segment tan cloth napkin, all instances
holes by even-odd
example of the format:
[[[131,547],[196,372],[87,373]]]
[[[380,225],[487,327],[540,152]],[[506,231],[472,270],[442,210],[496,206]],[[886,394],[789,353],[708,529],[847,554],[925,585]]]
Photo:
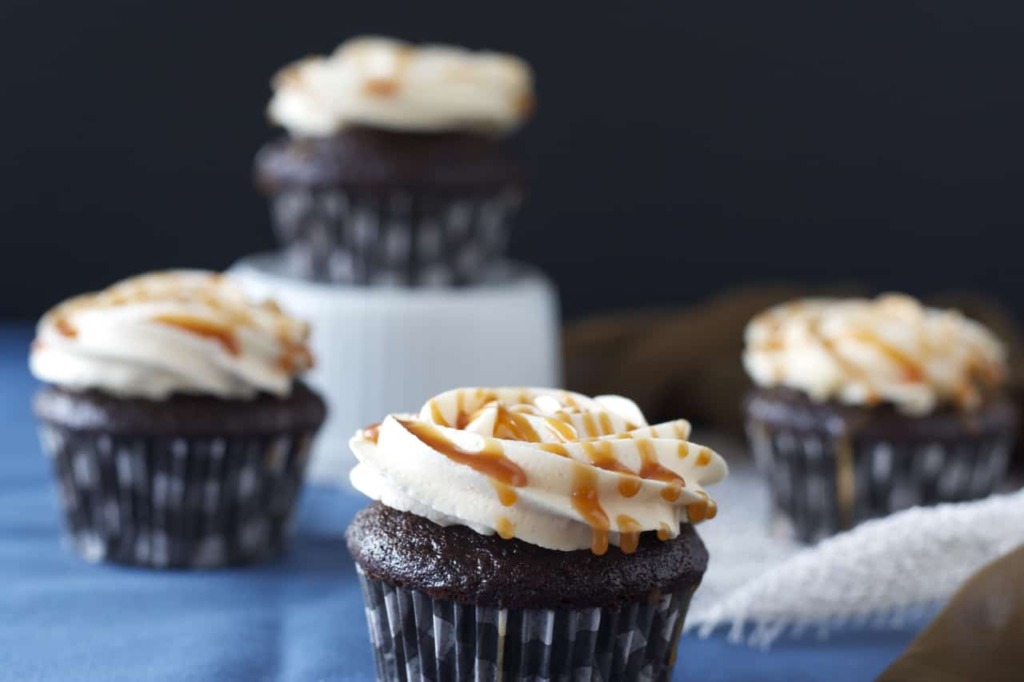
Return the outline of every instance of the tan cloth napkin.
[[[880,682],[1007,682],[1024,680],[1024,546],[988,565],[965,583],[941,613],[910,645],[903,655],[878,678]]]

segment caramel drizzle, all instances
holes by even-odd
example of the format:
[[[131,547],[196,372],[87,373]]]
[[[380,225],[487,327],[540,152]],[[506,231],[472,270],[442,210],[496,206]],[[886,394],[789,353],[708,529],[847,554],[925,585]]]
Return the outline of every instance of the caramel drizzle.
[[[608,551],[610,522],[607,515],[600,503],[597,487],[597,478],[596,471],[592,468],[578,464],[574,466],[574,475],[573,488],[571,494],[571,503],[574,508],[592,529],[591,552],[599,557]]]
[[[669,502],[674,502],[678,499],[685,484],[684,480],[681,476],[660,464],[656,457],[653,444],[650,440],[645,439],[636,441],[637,449],[641,459],[641,468],[638,474],[641,478],[659,481],[670,484],[660,492],[662,498]]]
[[[514,526],[510,519],[504,516],[500,516],[497,520],[495,527],[497,533],[503,540],[509,540],[513,538],[515,531]]]
[[[380,436],[381,423],[374,423],[363,428],[360,434],[364,439],[376,444],[377,444]]]
[[[620,533],[619,544],[621,551],[626,554],[632,554],[637,550],[642,529],[641,525],[633,518],[627,515],[617,515],[616,522]]]
[[[922,364],[902,350],[885,341],[877,335],[867,330],[856,330],[849,335],[856,340],[872,347],[900,369],[905,383],[919,383],[926,380],[927,375]],[[870,387],[869,376],[862,368],[845,358],[837,349],[834,341],[823,334],[818,320],[811,320],[807,330],[843,371],[862,382],[868,387],[865,401],[869,404],[876,404],[882,399],[875,388]],[[776,322],[767,339],[757,347],[761,350],[772,352],[781,349],[784,345],[778,336],[782,323]],[[778,383],[783,383],[786,378],[782,366],[775,366],[775,378]]]
[[[455,462],[466,466],[500,483],[515,487],[524,487],[528,481],[526,474],[522,469],[505,455],[500,443],[492,439],[485,439],[485,447],[477,452],[467,451],[449,439],[435,426],[421,422],[398,420],[402,426],[424,444]]]
[[[388,72],[371,75],[364,82],[363,89],[366,94],[377,97],[387,98],[396,94],[402,86],[405,74],[411,58],[411,48],[399,48],[394,55],[394,62]]]
[[[562,403],[565,407],[541,422],[545,429],[561,443],[543,443],[533,420],[540,417],[525,393],[517,397],[519,404],[505,406],[494,393],[476,389],[472,406],[467,406],[467,391],[456,391],[456,427],[462,429],[474,421],[486,410],[495,409],[494,440],[485,440],[485,447],[479,452],[466,451],[430,424],[400,420],[401,424],[422,442],[455,462],[468,466],[489,477],[502,506],[510,507],[519,500],[515,488],[526,485],[526,473],[506,456],[499,440],[512,440],[531,443],[542,451],[568,458],[572,455],[563,443],[577,442],[591,465],[574,464],[571,504],[592,530],[591,551],[598,556],[607,553],[611,523],[600,502],[597,469],[619,474],[618,491],[625,499],[638,494],[645,479],[666,484],[659,494],[668,502],[677,502],[685,485],[683,477],[660,464],[652,438],[659,437],[653,426],[640,432],[640,427],[626,423],[627,432],[615,434],[611,416],[607,412],[581,410],[571,396],[564,395]],[[629,554],[636,551],[642,529],[637,520],[620,514],[616,519],[622,552]],[[635,439],[640,462],[639,471],[634,471],[618,460],[614,453],[614,439]],[[695,521],[714,517],[717,508],[713,500],[700,490],[701,500],[687,505],[688,515]],[[680,459],[689,456],[689,444],[682,440],[688,436],[688,424],[680,420],[671,425],[672,432],[680,441],[677,452]],[[428,404],[429,415],[435,424],[445,427],[450,426],[439,404],[433,399]],[[499,517],[496,528],[499,535],[507,539],[513,536],[514,528],[509,518]],[[711,452],[702,448],[697,455],[697,465],[704,466],[711,462]],[[662,522],[657,532],[659,539],[666,540],[672,536],[670,527]],[[588,438],[582,441],[571,416],[577,415]],[[368,439],[375,435],[372,426],[363,431]]]
[[[667,523],[661,522],[657,531],[657,536],[659,540],[663,542],[668,540],[672,538],[671,528]]]
[[[704,490],[698,490],[697,493],[702,499],[687,505],[687,511],[688,517],[691,522],[695,523],[714,518],[717,514],[717,504]]]
[[[504,506],[509,507],[515,504],[518,499],[518,495],[514,489],[508,485],[492,479],[491,482],[497,493],[500,503]]]
[[[917,383],[923,381],[926,375],[922,366],[907,354],[883,340],[876,335],[865,330],[859,330],[853,334],[853,338],[864,343],[872,346],[900,368],[904,376],[904,381],[911,383]]]
[[[277,362],[278,367],[283,371],[290,374],[294,373],[299,369],[311,369],[315,364],[312,354],[305,344],[300,342],[296,342],[286,338],[279,338],[279,341],[283,347]]]
[[[429,400],[429,407],[433,422],[442,427],[450,427],[450,424],[445,419],[440,407],[435,400]]]
[[[570,454],[565,446],[554,443],[540,443],[537,447],[544,451],[564,457],[570,457]]]
[[[618,490],[623,497],[630,498],[638,494],[642,486],[641,478],[633,471],[624,465],[613,455],[611,441],[593,441],[579,443],[583,450],[590,460],[591,464],[600,469],[624,475],[618,483]]]
[[[212,340],[218,343],[231,355],[236,356],[240,354],[240,346],[232,328],[221,323],[203,318],[185,314],[165,313],[152,318],[156,322],[173,327],[206,339]]]
[[[59,317],[54,321],[54,326],[58,333],[67,338],[76,338],[78,335],[78,331],[70,322],[70,321],[63,317]]]
[[[555,418],[547,418],[544,423],[547,429],[563,442],[571,442],[579,440],[577,431],[572,425],[565,421]]]
[[[494,437],[502,439],[507,439],[535,443],[540,441],[541,439],[527,417],[507,409],[499,404],[497,408],[497,412],[494,430]]]

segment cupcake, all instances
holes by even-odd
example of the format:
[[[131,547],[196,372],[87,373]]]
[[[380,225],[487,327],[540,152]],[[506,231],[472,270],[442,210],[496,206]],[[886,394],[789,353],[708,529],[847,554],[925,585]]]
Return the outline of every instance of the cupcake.
[[[503,148],[500,140],[523,124],[533,110],[532,75],[527,63],[512,55],[471,51],[449,46],[413,46],[396,40],[364,37],[347,41],[328,57],[311,57],[286,67],[275,76],[268,114],[272,122],[286,129],[286,135],[262,147],[255,160],[255,184],[270,198],[273,226],[288,255],[292,273],[311,279],[362,284],[455,285],[478,282],[505,252],[509,227],[520,202],[524,181],[522,168]]]
[[[311,366],[307,325],[285,315],[272,301],[253,302],[220,274],[195,271],[174,271],[143,275],[120,282],[101,292],[74,297],[43,315],[29,356],[33,374],[47,384],[35,395],[34,406],[44,450],[53,462],[70,539],[84,559],[157,567],[201,568],[247,563],[273,557],[282,550],[313,437],[326,415],[323,401],[296,378]]]
[[[928,308],[904,295],[887,295],[874,299],[808,299],[778,306],[756,316],[746,327],[743,362],[755,385],[745,401],[747,429],[755,457],[771,485],[778,524],[805,542],[850,528],[857,522],[908,507],[978,498],[990,494],[1003,479],[1015,432],[1015,411],[1005,392],[1007,369],[1005,349],[989,330],[955,311]]]
[[[428,400],[418,415],[395,414],[357,434],[349,443],[359,462],[350,475],[355,487],[375,501],[355,517],[346,534],[363,588],[371,639],[380,680],[668,680],[689,602],[706,568],[708,555],[692,524],[715,516],[716,506],[701,486],[721,480],[728,473],[724,460],[706,447],[687,442],[690,426],[684,419],[648,427],[636,404],[617,395],[593,398],[550,388],[455,389]]]

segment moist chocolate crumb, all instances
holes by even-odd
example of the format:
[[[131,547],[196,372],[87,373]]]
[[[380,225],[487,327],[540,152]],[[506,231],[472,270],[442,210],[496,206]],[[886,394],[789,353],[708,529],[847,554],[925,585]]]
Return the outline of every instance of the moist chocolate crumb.
[[[657,599],[662,593],[697,588],[707,565],[708,553],[692,525],[683,523],[679,537],[663,542],[652,532],[642,534],[637,552],[628,556],[613,546],[601,557],[587,550],[561,551],[542,548],[517,539],[505,540],[496,535],[482,535],[464,526],[443,527],[425,519],[375,502],[357,514],[346,534],[350,553],[368,577],[422,592],[434,599],[505,608],[566,608],[611,607]]]
[[[194,436],[230,433],[236,435],[299,432],[315,430],[324,420],[326,407],[322,399],[301,382],[295,382],[290,395],[283,397],[261,394],[252,399],[226,399],[196,395],[173,395],[163,401],[140,398],[117,398],[95,391],[76,392],[50,385],[38,391],[33,400],[34,413],[40,419],[56,425],[80,431],[100,431],[115,434],[132,434]]]
[[[284,136],[270,142],[261,149],[255,159],[255,183],[264,193],[273,194],[286,188],[321,189],[344,188],[348,190],[374,191],[430,187],[433,191],[474,192],[490,193],[508,186],[521,187],[524,183],[524,169],[505,150],[501,141],[485,136],[462,133],[413,133],[378,130],[362,127],[351,127],[333,136],[320,138],[295,138]]]

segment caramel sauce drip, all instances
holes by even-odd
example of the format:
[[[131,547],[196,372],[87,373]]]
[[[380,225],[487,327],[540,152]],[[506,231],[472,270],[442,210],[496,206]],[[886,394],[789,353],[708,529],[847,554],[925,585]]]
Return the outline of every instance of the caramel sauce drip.
[[[466,466],[500,483],[515,487],[525,486],[528,480],[525,472],[504,454],[499,443],[490,441],[479,453],[465,450],[450,440],[435,426],[417,421],[399,421],[405,428],[424,444],[455,462]]]
[[[583,419],[585,432],[588,438],[594,438],[599,435],[598,428],[592,413],[586,411],[583,415]]]
[[[678,446],[677,453],[680,458],[684,458],[688,456],[689,452],[689,445],[685,442],[681,442]]]
[[[638,475],[644,479],[661,481],[669,485],[660,492],[663,499],[669,502],[675,502],[679,497],[685,482],[681,476],[665,467],[658,462],[655,455],[653,443],[648,439],[641,439],[637,441],[637,449],[641,459],[641,468]]]
[[[701,467],[706,466],[711,462],[711,455],[710,451],[706,449],[702,449],[698,455],[696,459],[696,465]]]
[[[396,78],[390,77],[378,77],[366,81],[364,85],[364,90],[367,94],[379,97],[388,97],[393,95],[399,90],[400,84]]]
[[[314,359],[308,348],[302,343],[289,340],[281,337],[279,341],[283,346],[282,352],[278,359],[277,364],[280,369],[288,374],[295,373],[298,368],[306,369],[314,367]]]
[[[581,446],[593,465],[600,469],[617,473],[623,475],[618,484],[618,488],[621,495],[627,498],[635,496],[641,489],[642,481],[637,474],[617,460],[613,453],[610,441],[595,441],[591,442],[582,442]]]
[[[432,399],[429,403],[429,406],[432,420],[437,424],[444,427],[449,427],[450,425],[445,419],[437,402]]]
[[[492,480],[492,484],[497,492],[500,503],[504,506],[509,507],[515,504],[518,499],[518,496],[515,490],[511,487],[500,482]]]
[[[681,476],[660,464],[657,460],[655,455],[653,443],[648,439],[641,439],[636,441],[637,449],[641,459],[641,468],[638,474],[641,478],[669,483],[677,483],[681,485],[685,484],[684,480]]]
[[[514,525],[509,518],[502,516],[497,519],[495,530],[500,537],[505,540],[511,540],[514,536]]]
[[[535,443],[541,440],[536,431],[525,416],[511,411],[498,404],[494,433],[496,438],[507,439]]]
[[[592,538],[591,551],[598,556],[605,554],[608,548],[609,520],[607,515],[600,504],[597,488],[597,474],[592,468],[577,464],[574,468],[574,478],[571,501],[573,507],[592,528]]]
[[[689,435],[685,426],[681,421],[677,421],[673,423],[673,431],[676,437],[681,440],[685,440]]]
[[[73,338],[77,337],[78,333],[77,329],[64,317],[59,317],[54,321],[54,326],[58,333],[67,338]]]
[[[465,407],[465,390],[458,390],[456,394],[457,411],[456,428],[463,429],[467,426],[470,420]]]
[[[379,439],[380,431],[382,424],[380,423],[376,423],[365,427],[361,430],[361,436],[365,439],[377,445]]]
[[[926,376],[922,366],[916,361],[901,350],[887,343],[874,334],[867,331],[862,330],[853,334],[854,338],[875,348],[893,362],[899,366],[904,376],[904,380],[909,383],[917,383],[923,381]]]
[[[605,412],[600,412],[599,417],[600,435],[608,435],[613,433],[614,431],[610,416]]]
[[[624,477],[619,482],[618,487],[619,493],[625,498],[631,498],[638,494],[642,486],[642,478],[635,476]]]
[[[717,514],[717,503],[712,499],[703,491],[697,491],[702,499],[699,501],[691,503],[687,506],[687,513],[690,521],[695,523],[714,518]]]
[[[633,518],[627,515],[617,515],[616,522],[620,535],[619,545],[623,553],[628,554],[634,553],[638,547],[640,535],[642,529],[639,523]]]
[[[669,540],[671,537],[671,529],[666,523],[662,522],[659,527],[657,531],[657,536],[659,540],[663,542]]]
[[[538,445],[540,449],[550,453],[559,455],[565,457],[570,457],[568,450],[563,445],[552,443],[542,443]]]
[[[185,314],[176,314],[168,313],[159,315],[153,318],[156,322],[177,328],[192,334],[218,342],[230,355],[237,356],[240,352],[240,346],[232,328],[221,323],[203,318]]]
[[[563,442],[573,442],[578,440],[578,435],[575,429],[571,424],[556,418],[549,418],[545,420],[545,427]]]
[[[369,95],[379,97],[390,97],[395,95],[402,86],[411,56],[410,49],[399,49],[394,56],[394,63],[389,72],[370,76],[363,85],[364,92]]]

